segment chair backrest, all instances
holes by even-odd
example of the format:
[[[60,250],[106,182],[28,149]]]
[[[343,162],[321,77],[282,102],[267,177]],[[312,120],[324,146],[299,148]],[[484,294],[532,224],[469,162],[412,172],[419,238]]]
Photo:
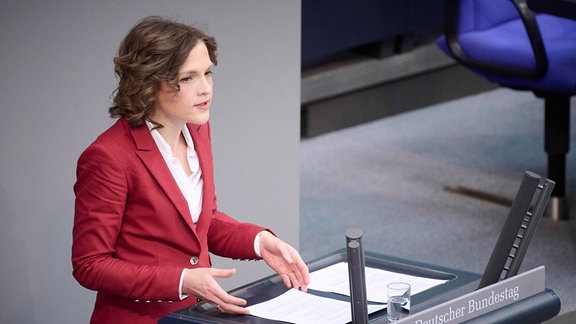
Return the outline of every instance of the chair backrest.
[[[529,244],[539,222],[545,210],[552,192],[555,182],[548,179],[542,179],[539,175],[526,171],[525,175],[509,212],[508,216],[482,277],[478,288],[482,288],[497,282],[502,279],[511,277],[517,274],[526,252]]]
[[[465,32],[477,30],[483,30],[505,22],[519,18],[519,15],[511,0],[448,0],[446,4],[447,8],[458,8],[459,25],[458,28],[459,32]]]
[[[536,16],[526,5],[526,0],[447,0],[445,4],[445,38],[440,37],[438,45],[462,64],[486,77],[491,81],[500,83],[502,79],[494,80],[494,76],[506,78],[513,77],[525,81],[539,80],[545,76],[548,70],[548,58]]]

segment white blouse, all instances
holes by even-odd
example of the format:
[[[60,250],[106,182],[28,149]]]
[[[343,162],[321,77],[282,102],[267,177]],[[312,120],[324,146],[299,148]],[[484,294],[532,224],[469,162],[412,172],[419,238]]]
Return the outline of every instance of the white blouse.
[[[197,224],[202,208],[202,202],[203,184],[202,175],[197,154],[194,148],[194,142],[187,127],[184,127],[182,131],[187,145],[187,155],[188,161],[192,174],[187,176],[183,166],[177,158],[173,156],[171,147],[162,136],[157,129],[153,129],[154,125],[146,120],[147,125],[151,132],[151,134],[165,161],[170,170],[173,177],[177,183],[180,190],[187,201],[190,213],[192,217],[193,223]]]

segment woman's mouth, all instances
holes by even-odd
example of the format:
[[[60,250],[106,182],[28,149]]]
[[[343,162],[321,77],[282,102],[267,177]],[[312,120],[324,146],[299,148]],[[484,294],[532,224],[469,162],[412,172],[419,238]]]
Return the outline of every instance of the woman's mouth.
[[[206,101],[205,101],[195,105],[193,106],[201,110],[208,110],[210,105],[210,101],[208,100]]]

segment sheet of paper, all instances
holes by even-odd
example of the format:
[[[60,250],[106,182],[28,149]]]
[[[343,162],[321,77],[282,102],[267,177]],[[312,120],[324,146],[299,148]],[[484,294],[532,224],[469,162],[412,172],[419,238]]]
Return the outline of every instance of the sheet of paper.
[[[411,296],[438,285],[446,282],[446,280],[433,279],[403,274],[374,268],[366,267],[365,272],[367,291],[367,299],[370,301],[385,303],[387,302],[386,289],[386,285],[391,282],[406,282],[411,284]],[[328,267],[315,271],[310,274],[310,289],[333,292],[345,295],[350,296],[348,269],[348,264],[345,262],[340,262]]]
[[[334,299],[321,297],[307,293],[294,289],[290,289],[286,293],[265,302],[248,307],[252,315],[273,320],[283,321],[292,323],[313,324],[325,323],[330,324],[347,323],[351,322],[351,306],[349,302],[342,301]],[[371,313],[386,307],[385,305],[368,305],[368,312]]]
[[[248,307],[252,315],[264,318],[292,323],[327,323],[334,324],[351,322],[351,307],[349,302],[318,296],[292,289],[285,293],[265,302]],[[413,295],[448,281],[408,275],[374,268],[365,267],[367,290],[367,297],[369,301],[384,303],[380,305],[368,305],[368,314],[386,308],[386,285],[390,282],[402,281],[412,284],[411,293]],[[309,289],[331,292],[349,296],[350,295],[348,279],[348,263],[343,262],[312,272]]]

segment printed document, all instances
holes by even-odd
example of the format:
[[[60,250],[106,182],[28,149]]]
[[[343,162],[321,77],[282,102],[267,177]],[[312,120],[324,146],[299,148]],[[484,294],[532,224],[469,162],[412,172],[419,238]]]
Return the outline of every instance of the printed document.
[[[285,293],[265,302],[247,307],[253,316],[294,323],[347,323],[351,321],[351,307],[349,302],[310,294],[295,289],[291,289]],[[368,301],[380,303],[379,305],[368,304],[368,314],[386,308],[386,284],[399,281],[411,283],[411,296],[423,291],[446,282],[447,280],[433,279],[403,274],[374,268],[366,267],[365,270]],[[348,277],[348,263],[341,262],[310,273],[310,289],[330,292],[350,296]]]
[[[291,289],[281,295],[265,302],[248,307],[252,315],[273,320],[302,324],[320,324],[324,323],[329,324],[348,323],[352,321],[350,303],[345,301],[322,297],[307,293],[295,289]],[[368,305],[368,312],[371,313],[386,307],[386,305]]]
[[[398,273],[380,269],[365,267],[365,273],[367,296],[368,301],[387,303],[386,288],[387,284],[391,282],[405,282],[411,284],[411,294],[412,296],[425,290],[446,282],[447,280],[434,279]],[[333,292],[345,295],[350,296],[349,284],[348,265],[346,262],[340,262],[328,267],[315,271],[310,274],[310,283],[309,288],[317,290]]]

